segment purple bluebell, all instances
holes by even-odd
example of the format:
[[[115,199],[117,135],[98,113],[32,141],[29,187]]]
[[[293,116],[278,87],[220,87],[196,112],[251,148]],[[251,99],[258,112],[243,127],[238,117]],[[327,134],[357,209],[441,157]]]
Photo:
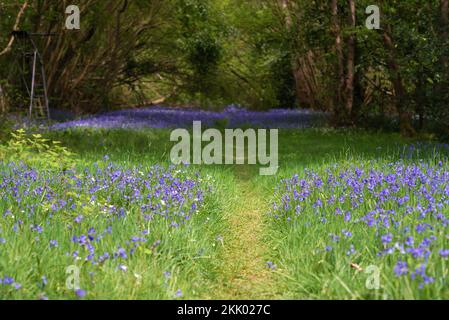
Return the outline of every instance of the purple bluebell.
[[[439,251],[439,255],[443,258],[447,258],[449,255],[449,249],[442,249]]]
[[[80,298],[84,298],[87,294],[87,292],[85,290],[81,289],[76,289],[75,292],[76,296]]]
[[[398,277],[404,275],[406,275],[408,272],[408,266],[406,262],[402,261],[398,261],[395,267],[394,268],[394,272]]]
[[[58,247],[58,241],[56,240],[50,240],[49,244],[51,249],[52,248]]]

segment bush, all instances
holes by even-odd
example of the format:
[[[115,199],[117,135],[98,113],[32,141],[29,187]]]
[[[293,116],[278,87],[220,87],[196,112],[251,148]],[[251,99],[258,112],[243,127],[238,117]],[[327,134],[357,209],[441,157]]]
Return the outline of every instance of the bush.
[[[66,169],[73,166],[75,154],[71,152],[58,141],[53,141],[43,138],[41,134],[27,134],[24,129],[19,129],[11,133],[11,139],[5,143],[0,145],[0,159],[6,162],[14,162],[21,161],[31,166],[40,165],[55,169]]]

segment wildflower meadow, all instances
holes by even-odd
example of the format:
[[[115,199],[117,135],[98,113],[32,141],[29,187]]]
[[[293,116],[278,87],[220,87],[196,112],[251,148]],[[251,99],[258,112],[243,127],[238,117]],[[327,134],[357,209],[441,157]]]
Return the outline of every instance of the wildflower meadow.
[[[171,128],[160,128],[157,116],[144,127],[129,128],[128,119],[140,114],[127,111],[128,117],[111,120],[109,115],[57,124],[49,129],[22,129],[14,131],[1,145],[0,186],[0,237],[1,295],[3,299],[210,299],[259,298],[423,299],[448,297],[447,282],[449,247],[448,213],[449,189],[448,146],[444,144],[404,139],[393,134],[376,134],[325,129],[306,121],[292,129],[287,118],[299,115],[296,111],[287,112],[280,124],[261,114],[254,123],[246,122],[247,127],[261,127],[262,120],[279,129],[279,172],[270,176],[259,175],[258,165],[244,164],[171,164],[169,155],[174,143],[169,140]],[[229,113],[209,113],[158,107],[144,112],[159,114],[164,120],[167,113],[180,112],[179,118],[202,120],[211,127],[217,123],[230,128]],[[244,119],[248,111],[233,110],[234,119]]]
[[[93,300],[113,300],[112,304],[96,308],[104,318],[106,310],[128,317],[138,310],[131,300],[138,300],[145,317],[187,319],[242,318],[269,319],[301,317],[310,306],[314,315],[337,311],[333,301],[323,308],[315,300],[352,300],[339,303],[345,316],[392,315],[383,308],[391,300],[449,300],[449,0],[378,1],[374,0],[73,0],[0,0],[0,300],[4,305],[16,300],[50,300],[65,306],[59,316],[95,316],[77,307]],[[401,317],[417,308],[434,313],[436,306],[396,304]],[[54,302],[34,302],[33,306],[12,308],[40,314],[36,307]],[[362,312],[355,312],[354,305],[362,306]]]

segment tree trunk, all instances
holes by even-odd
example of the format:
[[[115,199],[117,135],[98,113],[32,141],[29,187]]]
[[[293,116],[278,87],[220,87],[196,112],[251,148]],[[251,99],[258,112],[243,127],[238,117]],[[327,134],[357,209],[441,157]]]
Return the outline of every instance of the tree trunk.
[[[449,69],[449,59],[447,55],[447,52],[443,52],[439,60],[443,70],[442,74],[442,78],[437,87],[435,93],[438,98],[439,107],[443,110],[447,110],[447,101],[449,98]],[[440,41],[443,45],[443,48],[447,48],[448,44],[449,36],[448,26],[449,28],[449,0],[440,0]],[[446,111],[441,112],[440,122],[442,127],[445,132],[449,133],[449,125],[448,121],[449,115]]]
[[[356,124],[358,120],[360,115],[360,111],[365,102],[368,98],[365,93],[365,91],[361,81],[363,77],[363,72],[360,68],[355,71],[354,80],[354,101],[353,106],[351,112],[351,119],[352,123]],[[355,66],[360,65],[360,60],[359,48],[356,40],[355,45]]]
[[[390,73],[391,80],[394,88],[395,105],[399,115],[400,125],[400,131],[403,136],[412,136],[416,134],[416,133],[412,125],[412,117],[411,113],[407,111],[407,95],[400,72],[400,68],[397,62],[396,58],[396,54],[395,47],[391,34],[391,27],[388,25],[384,27],[383,36],[384,43],[388,53],[388,57],[387,61]]]
[[[415,97],[416,108],[416,112],[418,116],[419,121],[418,122],[418,130],[422,130],[424,127],[425,108],[424,107],[425,103],[425,99],[423,90],[421,89],[425,86],[425,81],[424,77],[425,73],[423,69],[418,75],[418,78],[416,82]]]
[[[28,1],[25,1],[20,10],[16,18],[16,19],[15,23],[13,27],[13,31],[17,31],[19,27],[21,20],[28,6]],[[12,48],[12,46],[15,40],[15,36],[13,35],[12,35],[5,49],[0,52],[0,56],[1,56],[9,52]]]
[[[0,83],[0,115],[6,112],[6,101],[4,97],[4,92],[2,88],[2,86]]]
[[[321,109],[324,107],[324,103],[320,99],[320,87],[318,81],[319,76],[317,73],[316,60],[320,60],[320,57],[315,55],[313,51],[309,50],[306,54],[297,58],[293,71],[295,80],[297,99],[299,105],[312,109]]]
[[[346,113],[349,121],[349,117],[352,113],[353,106],[354,102],[354,90],[355,68],[355,50],[356,40],[354,32],[355,32],[356,21],[355,2],[354,0],[348,0],[348,4],[350,9],[349,21],[349,25],[352,29],[351,34],[348,38],[347,43],[347,74],[346,78],[345,95],[344,94],[345,101]]]
[[[448,38],[448,32],[447,27],[449,23],[449,0],[441,0],[440,6],[441,10],[441,24],[443,37],[446,41]]]
[[[447,43],[449,36],[448,30],[447,29],[449,25],[449,0],[441,0],[440,5],[440,20],[441,40],[443,43]],[[446,54],[443,54],[440,59],[440,63],[447,69],[448,63],[448,58]],[[446,70],[445,75],[449,74]]]
[[[334,35],[335,39],[335,51],[337,60],[336,65],[337,83],[338,85],[336,94],[334,98],[334,111],[337,117],[341,117],[343,106],[343,96],[345,85],[344,59],[340,22],[338,12],[338,0],[331,0],[331,10],[332,18],[331,22],[332,26],[332,31]]]

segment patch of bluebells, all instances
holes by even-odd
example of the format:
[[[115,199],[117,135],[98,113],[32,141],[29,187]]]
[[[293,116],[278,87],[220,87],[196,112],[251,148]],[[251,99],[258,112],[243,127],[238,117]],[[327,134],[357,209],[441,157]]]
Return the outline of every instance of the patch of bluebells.
[[[445,277],[447,270],[443,261],[449,257],[447,242],[449,238],[449,172],[447,164],[440,163],[436,165],[422,161],[415,164],[410,164],[401,161],[376,169],[375,164],[353,165],[343,168],[333,164],[321,173],[306,169],[301,176],[297,174],[290,178],[281,180],[276,188],[275,197],[271,214],[276,223],[289,227],[300,225],[314,232],[323,252],[345,256],[349,259],[353,259],[353,254],[363,258],[363,251],[368,250],[379,259],[372,264],[385,264],[385,268],[398,278],[406,277],[420,288],[434,284],[437,278]],[[307,236],[310,240],[314,236],[308,232]],[[326,241],[323,246],[322,239]]]
[[[56,130],[63,130],[75,127],[106,128],[125,128],[129,129],[146,128],[187,128],[191,127],[193,121],[201,121],[204,126],[214,126],[222,123],[231,128],[246,126],[269,128],[302,128],[311,127],[323,122],[327,116],[320,112],[315,112],[310,110],[286,109],[278,109],[258,112],[247,110],[235,105],[231,105],[220,111],[209,111],[191,108],[183,108],[158,106],[135,109],[128,109],[109,112],[102,114],[87,117],[82,119],[59,123],[51,127]]]
[[[443,160],[447,161],[449,157],[449,144],[445,143],[427,142],[417,142],[401,146],[397,146],[400,153],[400,158],[409,160],[413,159],[417,160],[421,159],[430,155],[435,158],[441,159],[437,165],[441,167],[443,164]]]
[[[0,293],[3,285],[3,287],[11,287],[17,290],[18,290],[22,288],[22,286],[21,284],[16,282],[13,277],[7,276],[3,276],[5,277],[0,277]]]
[[[190,224],[203,207],[205,195],[211,191],[210,183],[197,174],[191,173],[183,167],[173,167],[165,168],[157,166],[147,169],[137,167],[129,169],[110,163],[106,159],[90,168],[61,172],[37,170],[20,163],[0,163],[0,209],[9,208],[0,213],[0,260],[7,262],[13,258],[8,254],[22,242],[33,240],[36,252],[60,257],[56,258],[73,264],[79,260],[92,269],[99,268],[106,264],[114,270],[126,272],[128,263],[140,247],[144,251],[155,252],[161,244],[170,246],[170,237],[164,238],[165,235],[174,233]],[[9,277],[0,278],[0,285],[12,286],[18,290],[22,286]],[[44,287],[50,279],[39,274],[37,286]],[[80,298],[85,297],[85,291],[81,290],[75,293]],[[166,230],[154,234],[153,229]]]

